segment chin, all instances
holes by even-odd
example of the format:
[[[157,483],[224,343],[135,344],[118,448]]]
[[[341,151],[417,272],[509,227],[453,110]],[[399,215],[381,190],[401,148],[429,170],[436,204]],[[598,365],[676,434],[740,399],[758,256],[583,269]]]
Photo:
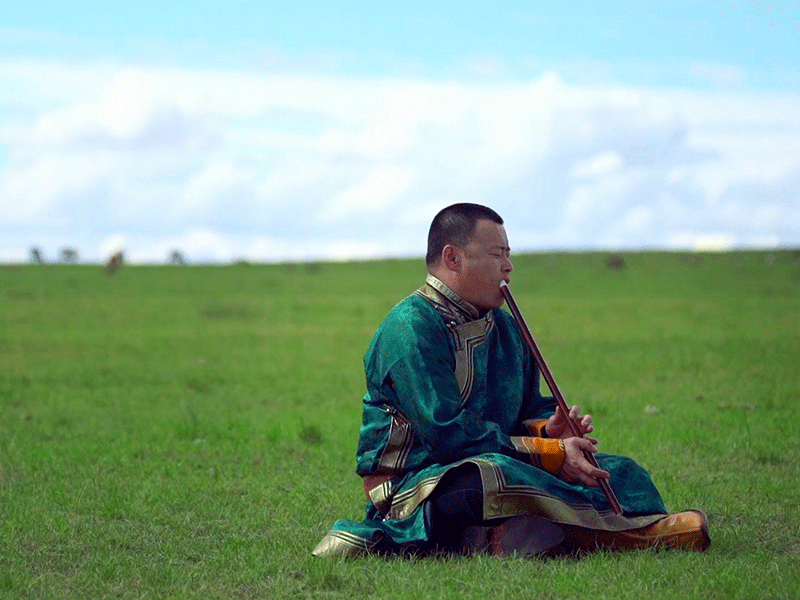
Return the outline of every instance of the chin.
[[[488,310],[498,309],[502,307],[505,302],[505,298],[501,296],[501,297],[492,301],[484,303],[483,309]]]

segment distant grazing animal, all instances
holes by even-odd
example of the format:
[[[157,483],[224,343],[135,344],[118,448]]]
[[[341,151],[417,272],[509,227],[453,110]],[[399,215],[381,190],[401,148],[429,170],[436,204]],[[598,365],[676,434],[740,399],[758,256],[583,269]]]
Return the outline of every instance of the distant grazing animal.
[[[606,257],[605,261],[605,265],[610,269],[614,269],[621,270],[625,268],[625,261],[623,255],[619,254],[611,254]]]
[[[76,249],[67,247],[61,250],[60,254],[62,262],[70,264],[76,263],[78,260],[78,252]]]
[[[698,253],[690,254],[687,260],[689,265],[696,266],[701,265],[703,261],[702,255]]]
[[[105,267],[105,271],[107,275],[112,275],[123,265],[124,261],[124,254],[122,251],[118,251],[110,257]]]
[[[30,251],[31,257],[31,261],[37,264],[44,264],[44,259],[40,249],[37,247],[33,247]]]
[[[305,265],[305,269],[306,273],[314,274],[322,271],[322,265],[319,263],[308,263]]]
[[[185,259],[182,253],[178,250],[172,250],[169,256],[169,263],[176,265],[185,265],[186,263]]]

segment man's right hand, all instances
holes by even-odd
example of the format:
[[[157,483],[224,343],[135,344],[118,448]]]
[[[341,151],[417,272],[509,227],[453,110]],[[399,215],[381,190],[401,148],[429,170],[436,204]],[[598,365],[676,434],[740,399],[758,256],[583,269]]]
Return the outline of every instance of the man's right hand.
[[[583,452],[597,453],[597,440],[589,437],[570,437],[563,440],[565,453],[565,458],[559,476],[563,480],[569,483],[578,483],[589,486],[599,487],[598,479],[609,479],[610,472],[595,467],[584,457]]]

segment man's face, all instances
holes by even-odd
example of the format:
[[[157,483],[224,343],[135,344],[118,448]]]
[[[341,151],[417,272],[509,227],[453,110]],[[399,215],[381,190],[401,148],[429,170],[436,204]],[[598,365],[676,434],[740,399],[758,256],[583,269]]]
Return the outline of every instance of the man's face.
[[[510,250],[504,226],[489,220],[482,219],[477,222],[472,239],[460,252],[462,262],[459,274],[459,288],[457,292],[461,297],[479,309],[499,308],[505,302],[500,287],[500,281],[509,281],[513,266],[509,258]]]

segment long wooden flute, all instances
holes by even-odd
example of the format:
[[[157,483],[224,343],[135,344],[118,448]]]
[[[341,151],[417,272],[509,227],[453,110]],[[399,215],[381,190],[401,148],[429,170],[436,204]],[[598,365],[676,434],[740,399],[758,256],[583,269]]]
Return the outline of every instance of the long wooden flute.
[[[521,332],[523,337],[533,356],[538,367],[557,403],[565,416],[567,425],[574,437],[583,437],[576,423],[569,416],[569,408],[554,379],[532,335],[506,282],[502,281],[499,286],[509,308]],[[623,512],[614,492],[606,479],[597,479],[614,513],[620,516]],[[584,449],[583,453],[587,461],[595,467],[600,468],[593,454]]]

